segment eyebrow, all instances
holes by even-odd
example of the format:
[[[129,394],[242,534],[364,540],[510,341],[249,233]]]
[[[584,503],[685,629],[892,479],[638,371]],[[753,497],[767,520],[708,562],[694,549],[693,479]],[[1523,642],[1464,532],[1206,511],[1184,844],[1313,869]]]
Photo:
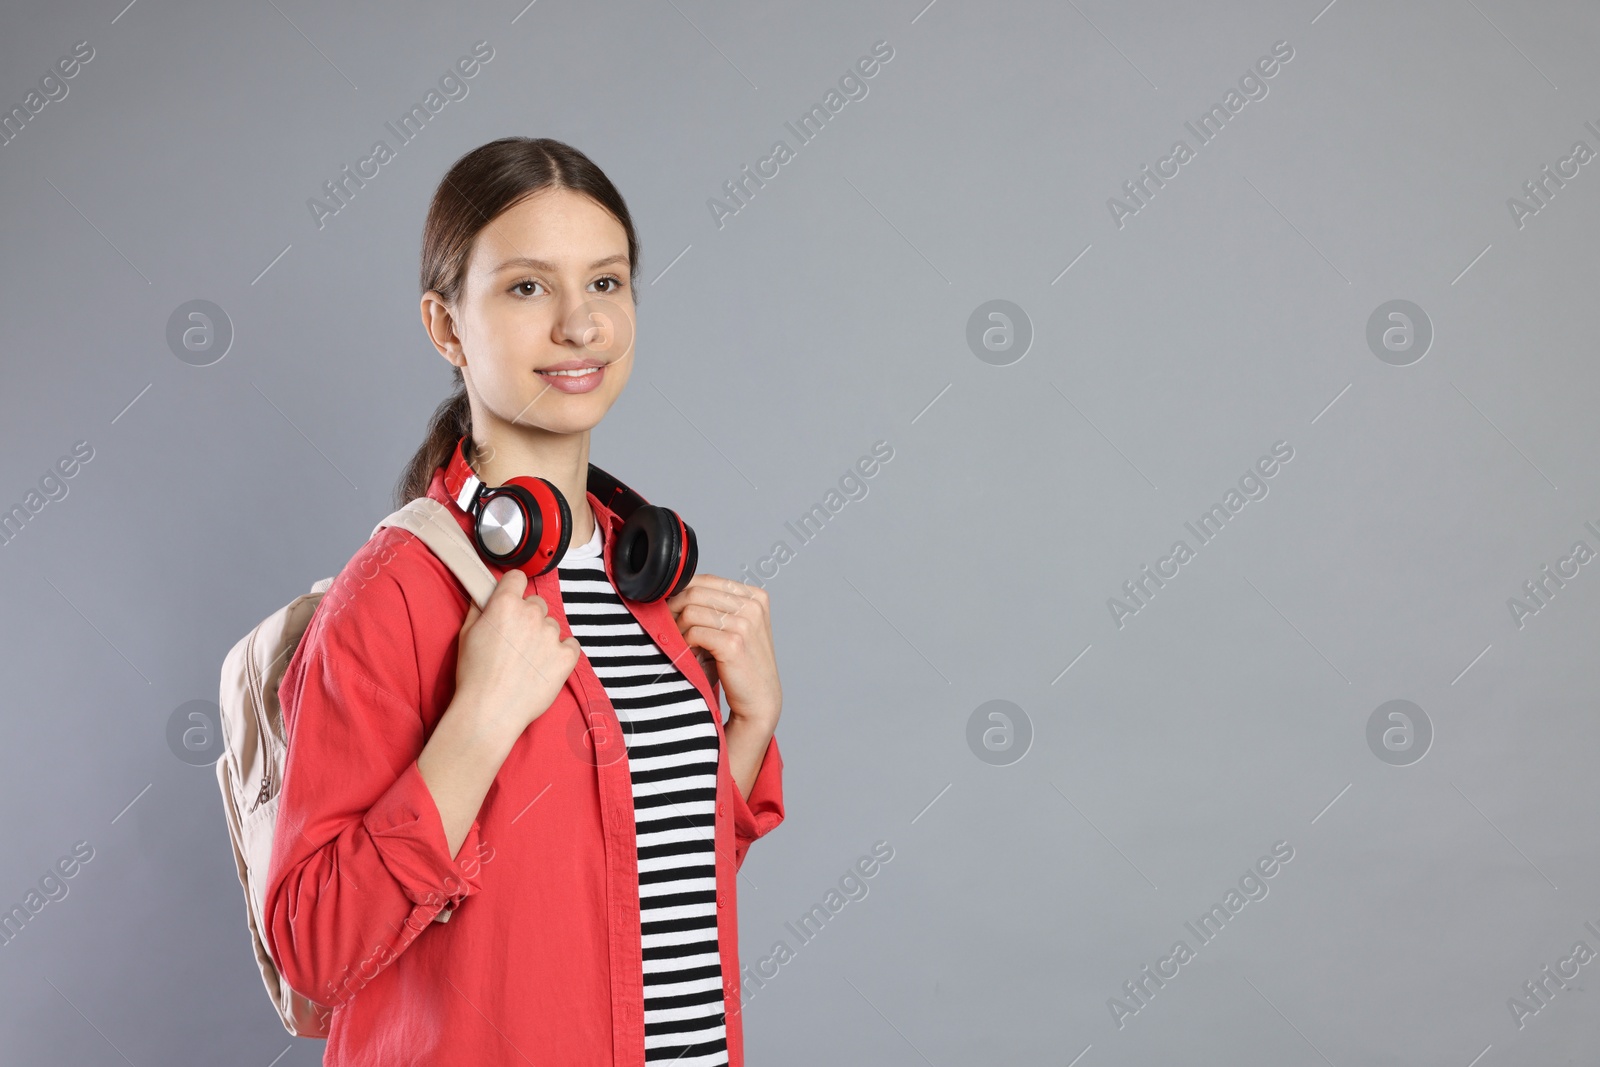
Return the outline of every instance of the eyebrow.
[[[550,262],[530,257],[516,257],[503,262],[494,269],[496,273],[503,271],[511,267],[527,267],[554,273],[558,269],[556,265]],[[628,265],[628,256],[619,253],[593,262],[588,266],[587,270],[594,270],[607,265],[616,264]]]

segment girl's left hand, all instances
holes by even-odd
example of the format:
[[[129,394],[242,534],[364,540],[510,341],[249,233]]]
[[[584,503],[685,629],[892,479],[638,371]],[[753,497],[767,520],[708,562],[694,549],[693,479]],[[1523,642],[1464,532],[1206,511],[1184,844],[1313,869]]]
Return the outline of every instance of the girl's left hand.
[[[714,685],[720,678],[728,703],[731,717],[775,728],[781,711],[781,692],[772,640],[768,595],[764,589],[714,575],[696,574],[683,590],[665,602],[687,643],[692,648]]]

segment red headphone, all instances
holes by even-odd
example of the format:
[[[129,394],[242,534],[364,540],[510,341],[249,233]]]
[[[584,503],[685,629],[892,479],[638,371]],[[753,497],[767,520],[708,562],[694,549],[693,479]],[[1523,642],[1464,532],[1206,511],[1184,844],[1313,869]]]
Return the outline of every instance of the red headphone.
[[[474,544],[485,562],[503,569],[517,567],[531,578],[553,569],[568,547],[573,527],[569,504],[554,484],[541,477],[517,476],[500,486],[485,486],[465,458],[472,446],[470,436],[463,436],[445,469],[444,488],[457,505],[474,520]],[[650,602],[677,594],[695,574],[698,553],[695,531],[670,509],[652,505],[618,479],[591,463],[588,469],[587,489],[623,520],[613,554],[614,581],[621,597],[637,602]]]

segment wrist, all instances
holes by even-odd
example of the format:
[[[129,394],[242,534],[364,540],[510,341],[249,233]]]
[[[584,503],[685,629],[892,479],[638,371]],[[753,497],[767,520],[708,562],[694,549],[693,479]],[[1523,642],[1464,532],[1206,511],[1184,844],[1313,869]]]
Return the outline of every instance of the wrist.
[[[491,705],[478,699],[472,692],[459,689],[442,714],[435,728],[435,735],[443,733],[450,737],[454,743],[472,750],[485,758],[503,761],[510,751],[521,732],[520,728],[514,728],[504,716],[494,714]]]

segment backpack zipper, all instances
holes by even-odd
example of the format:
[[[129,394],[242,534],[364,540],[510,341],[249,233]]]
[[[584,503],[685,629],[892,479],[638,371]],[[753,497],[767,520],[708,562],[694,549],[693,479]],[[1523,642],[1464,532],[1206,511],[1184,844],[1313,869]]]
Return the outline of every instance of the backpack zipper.
[[[271,764],[270,747],[271,741],[269,724],[261,720],[263,716],[257,715],[257,732],[260,739],[263,767],[264,772],[256,801],[258,807],[271,798]],[[263,689],[254,658],[254,649],[256,633],[252,630],[245,654],[248,681],[253,695],[252,706],[257,709],[264,709]]]

